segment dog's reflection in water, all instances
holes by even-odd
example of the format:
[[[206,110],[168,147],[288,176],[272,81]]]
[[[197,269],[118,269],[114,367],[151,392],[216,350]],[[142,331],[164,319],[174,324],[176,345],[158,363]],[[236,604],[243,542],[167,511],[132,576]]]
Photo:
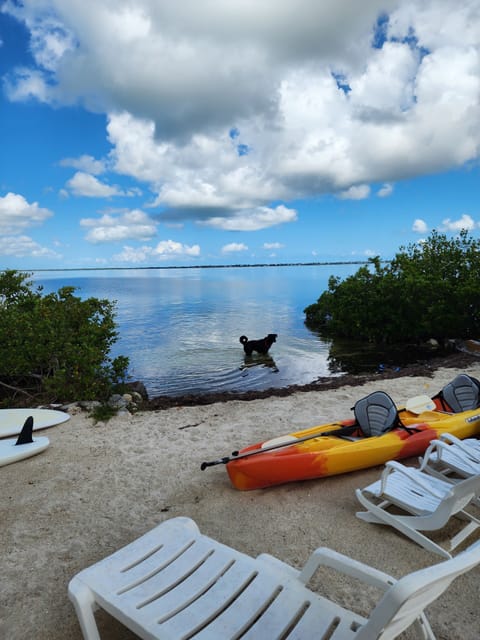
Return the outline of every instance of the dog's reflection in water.
[[[271,368],[273,372],[278,372],[279,370],[274,360],[271,356],[267,355],[260,355],[258,356],[245,356],[243,364],[238,368],[242,371],[246,370],[246,369],[259,366]],[[247,371],[242,375],[247,375]]]

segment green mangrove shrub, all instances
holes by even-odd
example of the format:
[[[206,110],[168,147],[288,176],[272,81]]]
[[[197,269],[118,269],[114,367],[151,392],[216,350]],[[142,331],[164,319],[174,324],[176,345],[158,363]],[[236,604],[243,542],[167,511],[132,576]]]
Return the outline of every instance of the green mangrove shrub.
[[[328,289],[321,294],[317,301],[305,309],[307,326],[326,337],[364,340],[377,343],[420,342],[433,338],[441,342],[450,338],[478,338],[480,334],[480,241],[472,238],[465,229],[456,237],[450,239],[434,230],[423,243],[414,243],[400,249],[391,262],[382,263],[379,257],[372,258],[353,275],[343,280],[332,275],[328,282]]]
[[[111,348],[118,338],[115,321],[115,303],[105,299],[90,298],[83,300],[74,294],[76,287],[62,287],[57,292],[44,295],[41,286],[35,288],[30,275],[10,269],[0,273],[0,402],[4,405],[37,402],[65,402],[84,399],[105,401],[118,385],[125,383],[129,361],[126,356],[110,357]]]

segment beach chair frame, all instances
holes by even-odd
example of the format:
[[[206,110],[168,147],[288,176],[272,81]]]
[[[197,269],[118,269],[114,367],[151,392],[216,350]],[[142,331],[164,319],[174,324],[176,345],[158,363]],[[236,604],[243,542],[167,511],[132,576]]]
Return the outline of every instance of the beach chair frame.
[[[380,479],[364,489],[356,489],[356,496],[366,511],[356,513],[358,518],[370,523],[388,525],[396,529],[429,551],[448,558],[452,557],[452,552],[479,528],[480,520],[464,509],[475,499],[480,490],[480,476],[474,476],[454,483],[432,476],[417,468],[408,467],[396,461],[388,461]],[[441,531],[453,516],[466,523],[458,533],[447,539],[447,549],[434,541],[423,532]],[[405,513],[398,513],[399,509]]]
[[[480,473],[480,440],[473,438],[462,440],[448,433],[443,433],[436,439],[431,441],[423,457],[419,458],[420,470],[441,478],[448,480],[455,480],[455,475],[463,478],[467,478]]]
[[[300,571],[268,554],[253,558],[201,534],[195,522],[189,518],[177,517],[163,523],[125,547],[76,575],[69,584],[69,595],[75,607],[84,638],[88,640],[100,640],[94,614],[96,608],[101,607],[144,640],[189,638],[226,640],[240,637],[245,640],[274,640],[288,635],[288,639],[377,640],[394,638],[413,623],[420,638],[431,640],[435,637],[423,610],[444,591],[455,578],[480,562],[480,543],[452,559],[397,579],[385,573],[327,548],[318,548]],[[321,565],[329,567],[377,588],[383,593],[368,619],[310,590],[306,584]]]

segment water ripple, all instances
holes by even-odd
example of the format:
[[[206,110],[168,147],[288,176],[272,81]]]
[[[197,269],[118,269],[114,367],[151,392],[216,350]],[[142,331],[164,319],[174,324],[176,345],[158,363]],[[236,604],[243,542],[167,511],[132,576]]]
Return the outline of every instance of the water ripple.
[[[130,358],[130,378],[144,382],[150,396],[206,393],[213,391],[241,391],[308,383],[322,376],[329,375],[328,346],[304,326],[304,307],[315,301],[326,287],[332,267],[316,266],[312,267],[297,267],[198,269],[120,272],[116,275],[101,273],[93,277],[70,274],[57,278],[37,279],[47,293],[65,286],[77,286],[77,296],[116,300],[119,339],[112,349],[112,356],[125,355]],[[269,333],[278,333],[278,340],[270,350],[271,359],[259,357],[246,358],[238,337],[244,334],[255,340]]]

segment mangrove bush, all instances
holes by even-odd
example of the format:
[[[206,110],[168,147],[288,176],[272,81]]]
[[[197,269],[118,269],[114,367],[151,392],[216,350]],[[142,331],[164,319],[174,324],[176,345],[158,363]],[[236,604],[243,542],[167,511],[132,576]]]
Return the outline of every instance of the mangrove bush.
[[[89,298],[84,300],[74,295],[75,287],[62,287],[57,292],[44,295],[41,286],[35,287],[30,279],[31,275],[12,270],[0,272],[0,401],[3,406],[27,404],[34,402],[65,402],[84,399],[105,401],[118,385],[125,382],[129,361],[125,356],[110,357],[111,348],[118,338],[115,322],[115,303],[104,299]]]
[[[317,302],[305,308],[307,326],[327,337],[370,341],[378,343],[422,342],[434,337],[440,342],[452,338],[478,338],[480,334],[480,241],[472,238],[464,229],[457,237],[450,239],[435,231],[423,242],[402,247],[391,262],[382,263],[379,257],[372,258],[353,275],[343,280],[334,276],[329,277],[327,290],[323,292]]]

